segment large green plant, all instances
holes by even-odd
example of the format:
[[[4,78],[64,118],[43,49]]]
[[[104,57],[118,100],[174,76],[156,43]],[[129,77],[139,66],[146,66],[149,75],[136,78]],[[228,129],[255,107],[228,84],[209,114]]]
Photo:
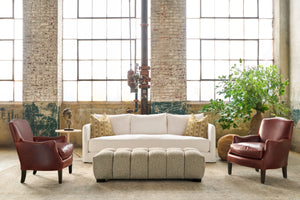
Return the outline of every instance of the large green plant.
[[[232,68],[228,77],[224,76],[220,77],[221,81],[217,87],[218,89],[218,94],[224,97],[225,101],[221,99],[211,100],[209,104],[203,107],[202,112],[214,112],[217,116],[216,122],[220,124],[223,129],[232,127],[236,128],[240,122],[250,121],[253,115],[253,110],[263,113],[267,111],[274,115],[288,115],[289,109],[279,100],[279,96],[284,95],[286,86],[290,83],[287,81],[282,81],[282,75],[278,73],[278,68],[274,65],[269,67],[265,67],[260,65],[256,67],[248,67],[241,71],[235,64]]]

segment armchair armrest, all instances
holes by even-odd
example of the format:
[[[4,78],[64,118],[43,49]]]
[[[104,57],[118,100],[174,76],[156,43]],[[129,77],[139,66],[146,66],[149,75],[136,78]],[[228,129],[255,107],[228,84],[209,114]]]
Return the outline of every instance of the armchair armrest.
[[[233,141],[233,143],[248,142],[260,142],[260,136],[258,135],[251,135],[247,136],[234,136]]]
[[[33,137],[33,140],[36,142],[41,142],[45,141],[54,140],[57,142],[63,143],[67,142],[66,136],[49,137],[44,137],[38,136],[37,137]]]
[[[57,170],[58,168],[62,168],[62,160],[58,152],[57,148],[56,141],[52,140],[48,140],[48,141],[39,142],[25,141],[16,143],[16,147],[18,151],[19,156],[21,165],[21,169],[28,170],[28,169],[37,170]],[[50,166],[49,163],[53,163]]]
[[[282,139],[277,141],[273,140],[266,140],[265,145],[264,161],[265,163],[266,169],[269,169],[280,168],[284,166],[287,166],[287,163],[290,146],[290,141],[287,139]]]

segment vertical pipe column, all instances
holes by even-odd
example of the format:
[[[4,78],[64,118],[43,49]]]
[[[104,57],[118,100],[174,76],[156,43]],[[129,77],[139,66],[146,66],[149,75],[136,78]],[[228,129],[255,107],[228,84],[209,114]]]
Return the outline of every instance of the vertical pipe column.
[[[141,54],[142,60],[141,58],[140,76],[141,74],[140,81],[141,83],[139,87],[141,88],[141,114],[148,114],[148,88],[150,88],[150,85],[148,85],[148,82],[150,82],[149,73],[150,68],[148,65],[148,27],[147,16],[148,18],[147,7],[148,1],[146,0],[142,0],[141,8],[142,6],[141,13]]]

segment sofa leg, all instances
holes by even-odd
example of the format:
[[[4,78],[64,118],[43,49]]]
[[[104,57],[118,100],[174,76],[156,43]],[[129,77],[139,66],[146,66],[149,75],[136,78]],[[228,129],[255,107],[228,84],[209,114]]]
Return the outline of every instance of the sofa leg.
[[[287,178],[287,166],[283,167],[282,166],[282,171],[284,179],[285,178]]]
[[[72,164],[68,167],[69,169],[69,174],[72,174]]]
[[[228,174],[231,175],[232,173],[232,163],[228,162]]]
[[[62,182],[62,170],[58,170],[58,174],[59,184],[63,183]]]
[[[22,170],[21,173],[21,183],[24,183],[25,182],[26,174],[26,170]]]
[[[264,184],[265,182],[265,178],[266,170],[261,170],[261,183]]]
[[[201,182],[203,180],[201,179],[192,179],[192,182]]]
[[[33,170],[33,175],[36,175],[37,171],[38,170]]]

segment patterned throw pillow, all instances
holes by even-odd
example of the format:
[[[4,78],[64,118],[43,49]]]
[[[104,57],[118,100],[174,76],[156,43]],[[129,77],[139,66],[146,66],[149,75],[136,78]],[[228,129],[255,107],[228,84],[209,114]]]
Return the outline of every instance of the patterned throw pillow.
[[[185,134],[183,135],[188,136],[192,136],[199,137],[208,138],[208,134],[207,130],[208,124],[208,117],[206,116],[199,120],[194,114],[191,114],[190,118],[189,119]]]
[[[91,135],[90,137],[92,138],[104,136],[110,136],[114,135],[112,129],[110,120],[108,116],[104,113],[100,118],[95,115],[91,115],[90,117],[91,127]]]

